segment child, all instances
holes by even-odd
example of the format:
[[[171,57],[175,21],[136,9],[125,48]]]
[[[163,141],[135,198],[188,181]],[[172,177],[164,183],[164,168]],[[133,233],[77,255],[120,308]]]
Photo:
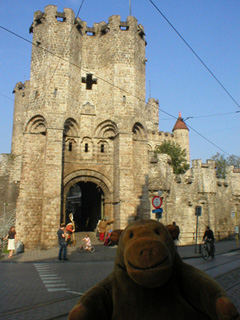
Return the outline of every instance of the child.
[[[84,238],[81,240],[85,242],[85,246],[86,250],[90,252],[91,245],[91,241],[87,233],[85,237],[86,238]]]

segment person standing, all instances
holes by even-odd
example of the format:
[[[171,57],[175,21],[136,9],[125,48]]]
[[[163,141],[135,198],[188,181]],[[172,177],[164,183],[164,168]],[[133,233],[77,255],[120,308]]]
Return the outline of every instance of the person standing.
[[[16,234],[15,227],[12,226],[9,231],[7,236],[2,240],[6,241],[4,240],[8,239],[8,245],[7,250],[9,250],[9,256],[7,257],[11,258],[13,254],[14,249],[15,251],[15,246]]]
[[[179,226],[177,225],[176,224],[175,220],[172,224],[173,224],[174,227],[175,225],[175,240],[179,241],[177,240],[179,240],[180,230]]]
[[[167,226],[168,230],[171,234],[173,240],[176,248],[177,250],[177,247],[179,239],[180,229],[178,225],[177,226],[175,221],[173,222],[172,223],[172,224]]]
[[[106,231],[108,225],[114,222],[114,220],[108,220],[108,221],[105,219],[101,219],[99,222],[97,227],[99,234],[100,241],[104,242],[105,235]]]
[[[58,242],[60,247],[59,248],[58,260],[63,260],[67,261],[67,245],[66,240],[65,225],[63,224],[61,224],[60,228],[57,233],[58,237]]]
[[[66,227],[67,239],[67,246],[71,245],[71,237],[72,235],[75,231],[75,229],[72,222],[71,222],[69,223],[68,223]]]

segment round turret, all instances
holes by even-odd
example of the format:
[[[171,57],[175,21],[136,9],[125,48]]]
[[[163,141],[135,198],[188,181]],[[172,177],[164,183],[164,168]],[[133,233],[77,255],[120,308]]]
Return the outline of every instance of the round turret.
[[[186,157],[189,163],[190,163],[190,156],[189,137],[189,130],[181,115],[181,112],[179,112],[179,116],[172,130],[172,131],[174,134],[175,140],[181,147],[181,148],[186,150]]]

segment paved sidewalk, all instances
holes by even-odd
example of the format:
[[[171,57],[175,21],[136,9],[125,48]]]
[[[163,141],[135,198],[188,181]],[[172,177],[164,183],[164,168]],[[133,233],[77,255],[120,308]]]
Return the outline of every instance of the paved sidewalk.
[[[103,244],[96,240],[93,244],[96,250],[94,253],[84,252],[79,252],[79,246],[68,247],[68,257],[69,261],[73,262],[108,261],[113,261],[115,258],[117,246],[111,247],[107,247],[103,245]],[[0,262],[5,263],[13,263],[40,262],[58,262],[57,258],[58,254],[58,247],[47,250],[39,250],[29,251],[19,254],[15,254],[12,258],[8,259],[8,254],[5,254]],[[236,250],[240,250],[240,248],[237,244],[236,240],[230,240],[228,241],[220,241],[215,243],[216,252],[214,253],[217,255]],[[196,258],[201,256],[201,253],[199,253],[199,246],[192,245],[190,246],[179,246],[178,251],[181,257],[184,259]]]

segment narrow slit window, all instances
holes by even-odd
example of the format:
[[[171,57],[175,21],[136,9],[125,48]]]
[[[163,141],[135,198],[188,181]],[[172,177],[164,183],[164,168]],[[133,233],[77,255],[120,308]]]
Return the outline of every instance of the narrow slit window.
[[[72,142],[69,142],[69,150],[71,153],[72,149]]]
[[[88,143],[85,143],[85,150],[84,148],[85,152],[87,152],[89,151],[89,148]]]
[[[101,153],[104,153],[104,144],[101,144]]]

